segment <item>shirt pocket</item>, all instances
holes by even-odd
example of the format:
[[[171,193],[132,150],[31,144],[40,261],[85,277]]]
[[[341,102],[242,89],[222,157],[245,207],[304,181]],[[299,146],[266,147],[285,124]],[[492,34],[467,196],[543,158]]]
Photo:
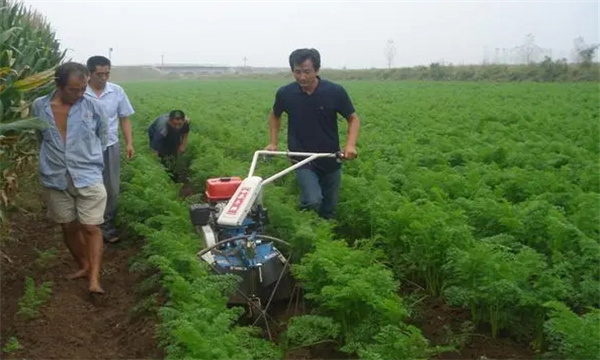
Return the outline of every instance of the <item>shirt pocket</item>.
[[[79,133],[83,138],[88,139],[96,137],[96,122],[91,111],[85,111],[83,112],[80,126]]]
[[[112,117],[117,117],[117,118],[121,116],[119,113],[119,99],[115,98],[112,98],[110,103],[104,104],[104,111],[105,109],[107,119],[109,119]]]

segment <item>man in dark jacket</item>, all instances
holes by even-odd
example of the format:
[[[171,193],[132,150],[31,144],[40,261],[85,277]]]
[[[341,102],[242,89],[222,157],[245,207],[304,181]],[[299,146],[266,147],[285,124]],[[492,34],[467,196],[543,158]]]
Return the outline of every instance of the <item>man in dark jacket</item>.
[[[189,130],[189,121],[186,117],[184,112],[180,110],[174,110],[169,113],[162,115],[155,120],[148,129],[149,141],[151,149],[162,159],[169,157],[175,157],[185,151]]]
[[[170,174],[173,181],[178,182],[185,181],[185,159],[178,158],[185,150],[187,142],[189,130],[189,121],[182,110],[174,110],[169,113],[160,116],[151,124],[148,130],[149,140],[150,146],[152,151],[159,156],[161,162]]]

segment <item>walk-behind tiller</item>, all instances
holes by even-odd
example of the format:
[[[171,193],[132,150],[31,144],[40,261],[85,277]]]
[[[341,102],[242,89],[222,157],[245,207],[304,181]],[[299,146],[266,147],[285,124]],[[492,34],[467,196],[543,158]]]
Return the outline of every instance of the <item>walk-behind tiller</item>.
[[[231,305],[247,305],[248,312],[256,324],[263,317],[268,331],[267,311],[272,302],[290,298],[294,287],[292,278],[289,273],[290,244],[283,240],[263,234],[265,224],[267,220],[267,211],[262,204],[262,190],[264,186],[305,164],[318,158],[331,157],[340,157],[340,153],[312,153],[272,151],[261,150],[254,153],[248,176],[243,181],[238,177],[208,179],[206,185],[206,203],[190,205],[191,222],[202,236],[204,245],[198,256],[209,264],[216,274],[235,274],[242,278],[235,292],[228,297]],[[302,160],[266,179],[253,175],[259,157],[281,155],[291,157],[302,157]],[[283,246],[287,248],[288,259],[280,252],[276,246]]]

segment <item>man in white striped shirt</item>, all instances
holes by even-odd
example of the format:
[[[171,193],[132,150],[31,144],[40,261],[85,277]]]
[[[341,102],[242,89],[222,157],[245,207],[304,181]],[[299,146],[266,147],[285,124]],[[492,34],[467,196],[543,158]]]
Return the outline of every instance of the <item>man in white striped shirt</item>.
[[[99,100],[108,118],[108,139],[107,146],[104,152],[104,166],[103,175],[104,183],[107,193],[107,201],[102,228],[103,237],[106,242],[114,242],[118,240],[118,235],[114,223],[117,212],[120,180],[120,151],[118,129],[120,124],[125,142],[127,159],[131,159],[134,155],[134,151],[131,125],[129,118],[134,111],[125,92],[119,85],[109,82],[111,64],[110,60],[102,56],[93,56],[88,59],[87,67],[91,74],[85,96]]]

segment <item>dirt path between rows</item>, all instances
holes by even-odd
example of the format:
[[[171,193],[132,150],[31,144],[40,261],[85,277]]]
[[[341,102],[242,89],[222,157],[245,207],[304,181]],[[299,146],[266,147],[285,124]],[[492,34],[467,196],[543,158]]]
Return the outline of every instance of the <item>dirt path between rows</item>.
[[[132,311],[140,300],[136,296],[136,285],[142,280],[140,274],[129,272],[129,260],[138,253],[141,244],[126,239],[115,245],[105,246],[102,269],[102,284],[107,294],[97,298],[90,298],[87,291],[87,280],[65,280],[64,275],[75,270],[75,263],[63,243],[60,227],[46,219],[42,207],[39,186],[28,186],[27,192],[22,190],[17,201],[19,208],[10,214],[8,225],[3,226],[1,245],[0,268],[0,327],[2,358],[53,359],[154,359],[164,357],[157,347],[155,336],[156,320],[154,316]],[[18,313],[20,308],[19,301],[24,294],[26,277],[31,277],[39,287],[43,282],[52,282],[50,297],[39,309],[37,318],[29,319]]]

